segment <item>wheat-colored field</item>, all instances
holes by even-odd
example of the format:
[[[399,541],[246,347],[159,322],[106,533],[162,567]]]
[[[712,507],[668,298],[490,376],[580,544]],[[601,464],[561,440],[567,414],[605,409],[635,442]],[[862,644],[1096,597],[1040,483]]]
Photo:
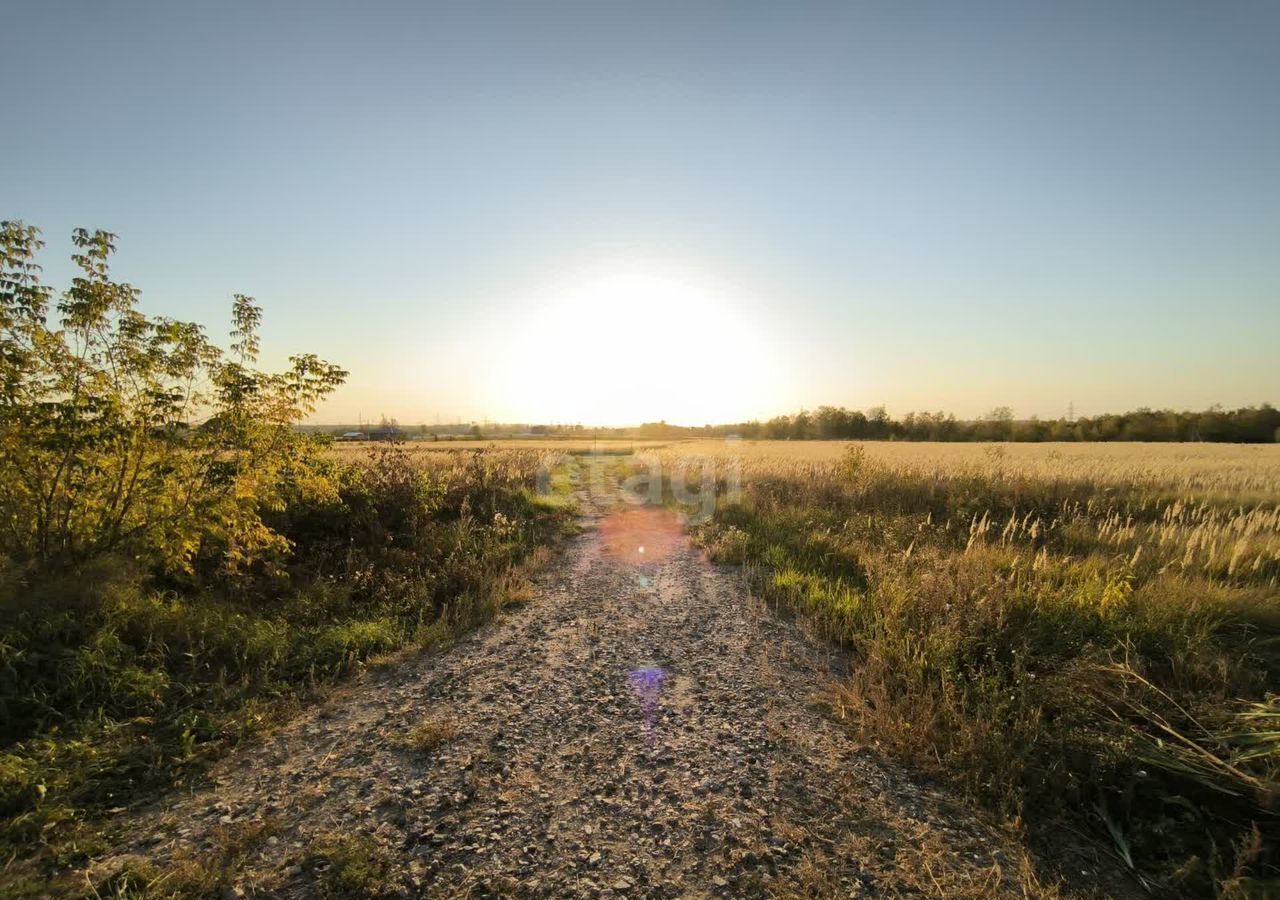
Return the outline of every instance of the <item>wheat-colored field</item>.
[[[411,455],[481,450],[529,450],[577,454],[595,452],[606,454],[626,453],[664,446],[668,442],[636,440],[601,439],[515,438],[517,439],[411,441],[395,444],[398,448]],[[333,452],[343,459],[358,459],[389,445],[385,443],[360,441],[356,442],[335,442],[332,446]]]
[[[976,541],[998,535],[1002,544],[1070,522],[1116,553],[1160,561],[1174,570],[1227,577],[1246,571],[1269,573],[1280,563],[1280,445],[1121,443],[974,443],[702,440],[673,443],[657,452],[668,464],[676,459],[716,461],[717,478],[733,477],[747,485],[767,478],[802,483],[829,478],[850,462],[877,471],[879,480],[890,479],[930,492],[947,484],[962,492],[981,484],[982,490],[1022,497],[1007,511],[977,509],[969,526]],[[735,459],[736,473],[722,464]],[[1274,588],[1275,574],[1263,576]],[[1038,512],[1024,518],[1031,506]]]
[[[1194,493],[1210,492],[1239,495],[1241,502],[1280,502],[1280,446],[1209,443],[957,443],[862,441],[746,441],[729,439],[673,442],[666,446],[667,452],[716,458],[737,458],[749,463],[831,463],[841,460],[852,447],[860,448],[867,461],[941,475],[998,471],[1030,477],[1069,480],[1092,480],[1100,483],[1161,485]]]
[[[868,462],[942,477],[993,473],[1073,481],[1087,480],[1110,485],[1157,486],[1194,495],[1230,495],[1243,504],[1280,503],[1280,444],[1262,445],[1212,443],[1032,443],[742,440],[737,439],[651,440],[524,438],[491,440],[412,441],[396,445],[411,456],[481,450],[533,450],[554,453],[619,453],[657,451],[678,456],[741,460],[757,469],[770,463],[822,465],[841,461],[852,448],[858,448]],[[335,443],[331,449],[339,458],[353,460],[365,458],[385,444],[370,442]]]

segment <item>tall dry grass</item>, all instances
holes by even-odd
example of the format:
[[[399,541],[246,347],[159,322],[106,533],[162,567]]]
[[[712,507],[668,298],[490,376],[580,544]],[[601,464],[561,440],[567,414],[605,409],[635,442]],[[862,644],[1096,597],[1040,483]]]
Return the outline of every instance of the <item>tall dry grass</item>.
[[[723,496],[698,536],[715,558],[746,563],[766,595],[805,614],[824,635],[851,648],[856,661],[839,695],[845,719],[883,750],[947,778],[1038,833],[1064,821],[1094,836],[1153,889],[1209,895],[1276,889],[1280,732],[1280,448],[1095,445],[1088,447],[692,442],[662,450],[668,470],[682,460],[697,490],[696,455],[714,459],[720,492],[740,478],[740,496]]]

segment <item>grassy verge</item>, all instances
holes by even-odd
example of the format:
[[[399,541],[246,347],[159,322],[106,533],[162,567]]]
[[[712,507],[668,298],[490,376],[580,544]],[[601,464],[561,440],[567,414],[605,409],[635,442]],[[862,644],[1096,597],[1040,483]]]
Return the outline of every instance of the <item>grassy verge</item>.
[[[715,559],[747,564],[767,596],[807,615],[829,637],[850,647],[857,661],[838,701],[847,720],[881,748],[955,783],[1016,822],[1028,822],[1031,836],[1061,824],[1094,836],[1154,891],[1239,897],[1278,889],[1277,800],[1280,783],[1280,510],[1275,503],[1247,506],[1214,487],[1177,493],[1099,477],[1067,480],[1010,473],[999,464],[943,472],[871,463],[855,451],[839,464],[746,463],[738,497],[723,497],[696,535]]]
[[[377,656],[411,645],[437,646],[484,620],[524,589],[526,570],[570,521],[566,479],[554,478],[549,496],[536,490],[544,460],[536,453],[513,451],[468,452],[411,460],[392,447],[357,463],[332,462],[319,478],[268,515],[269,525],[293,545],[288,558],[227,579],[213,575],[161,581],[116,558],[36,581],[8,578],[0,589],[0,799],[0,850],[3,854],[0,894],[44,896],[60,871],[82,864],[105,845],[113,817],[154,800],[161,790],[196,779],[207,762],[289,714],[319,686],[342,677]],[[193,870],[190,880],[198,886],[213,876]]]

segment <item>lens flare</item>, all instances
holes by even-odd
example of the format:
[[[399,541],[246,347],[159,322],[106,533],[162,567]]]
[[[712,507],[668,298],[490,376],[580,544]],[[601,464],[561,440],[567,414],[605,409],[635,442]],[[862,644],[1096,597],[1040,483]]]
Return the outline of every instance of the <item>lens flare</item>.
[[[615,560],[646,569],[655,568],[684,541],[682,526],[676,514],[671,510],[659,507],[636,507],[611,514],[602,519],[599,526],[604,553]]]
[[[659,700],[666,672],[660,667],[642,667],[628,673],[627,679],[630,686],[640,700],[644,721],[646,748],[652,749],[655,739],[655,727]]]

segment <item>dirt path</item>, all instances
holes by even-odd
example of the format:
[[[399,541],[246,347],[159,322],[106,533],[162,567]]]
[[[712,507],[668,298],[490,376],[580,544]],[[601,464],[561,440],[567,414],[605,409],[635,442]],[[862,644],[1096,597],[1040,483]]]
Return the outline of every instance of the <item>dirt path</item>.
[[[142,819],[129,852],[158,865],[223,853],[229,832],[257,833],[253,823],[271,824],[248,848],[227,896],[309,896],[341,876],[342,859],[321,861],[313,849],[358,837],[386,863],[372,867],[382,889],[408,896],[854,896],[925,892],[999,892],[1012,883],[993,869],[999,840],[959,812],[876,763],[816,703],[833,662],[791,625],[754,602],[735,572],[711,566],[685,539],[670,512],[632,507],[582,489],[578,495],[590,527],[571,542],[532,600],[442,654],[419,654],[362,677],[258,747],[229,758],[214,771],[214,786]],[[415,726],[444,719],[457,723],[458,734],[426,752],[405,747]]]

